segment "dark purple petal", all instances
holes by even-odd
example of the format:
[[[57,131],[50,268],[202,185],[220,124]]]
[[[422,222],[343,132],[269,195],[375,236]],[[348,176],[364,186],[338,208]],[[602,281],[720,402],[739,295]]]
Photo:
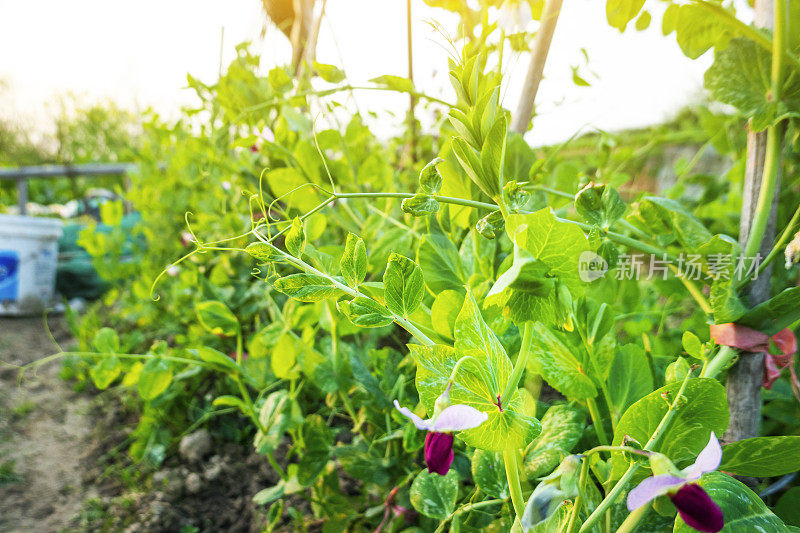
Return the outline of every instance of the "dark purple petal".
[[[688,483],[679,489],[676,494],[669,496],[685,523],[695,529],[702,532],[713,533],[720,531],[724,526],[724,517],[721,509],[701,487],[694,483]]]
[[[454,458],[454,455],[452,447],[454,438],[451,433],[428,432],[425,439],[424,451],[425,461],[429,472],[442,475],[446,475]]]

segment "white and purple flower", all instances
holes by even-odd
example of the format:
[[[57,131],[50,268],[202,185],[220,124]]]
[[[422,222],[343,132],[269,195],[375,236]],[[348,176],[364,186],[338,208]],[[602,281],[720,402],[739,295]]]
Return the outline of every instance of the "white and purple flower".
[[[470,406],[461,404],[450,405],[449,398],[449,385],[447,390],[437,399],[433,416],[429,419],[423,419],[415,414],[409,408],[401,407],[397,399],[393,402],[399,412],[410,419],[417,429],[427,431],[424,448],[425,461],[429,472],[446,475],[454,459],[453,444],[453,432],[471,429],[479,426],[488,419],[488,414]]]
[[[668,495],[686,524],[699,531],[713,533],[720,531],[724,526],[724,517],[720,508],[697,482],[703,474],[717,470],[722,460],[722,450],[716,435],[712,432],[708,443],[698,456],[695,462],[683,470],[679,470],[661,454],[656,454],[650,459],[655,475],[644,480],[627,495],[627,506],[630,512],[663,495]]]

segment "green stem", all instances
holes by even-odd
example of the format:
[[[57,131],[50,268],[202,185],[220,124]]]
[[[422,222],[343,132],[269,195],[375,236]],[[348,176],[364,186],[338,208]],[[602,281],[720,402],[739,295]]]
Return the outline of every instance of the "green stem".
[[[577,526],[581,508],[583,504],[583,493],[587,477],[588,477],[589,463],[588,455],[584,455],[582,459],[581,468],[578,486],[578,495],[575,500],[574,506],[572,511],[566,533],[574,533]]]
[[[342,283],[330,276],[299,259],[284,252],[275,246],[261,235],[256,232],[254,234],[264,243],[271,247],[273,251],[283,256],[283,259],[304,271],[325,278],[338,289],[355,298],[360,297],[371,299],[370,297]],[[387,309],[386,312],[390,314],[395,322],[405,329],[424,345],[431,346],[435,344],[434,341],[427,336],[408,319],[392,312]]]
[[[579,532],[584,533],[588,532],[616,500],[626,487],[629,482],[633,477],[640,466],[638,463],[632,463],[620,479],[606,496],[603,500],[582,525]],[[675,415],[680,400],[692,375],[690,370],[685,378],[679,390],[659,424],[644,447],[642,451],[654,451],[653,449],[658,443],[661,437],[666,431]]]
[[[587,403],[589,410],[598,439],[601,445],[607,445],[610,443],[608,436],[602,423],[602,419],[596,402],[594,398],[587,398]]]
[[[521,520],[523,515],[525,506],[523,501],[521,485],[519,475],[519,462],[517,450],[503,450],[503,456],[510,493],[517,520]]]
[[[780,252],[788,239],[792,236],[792,232],[800,216],[800,207],[799,205],[780,237],[776,242],[768,255],[760,264],[756,272],[756,276],[761,274],[771,262]],[[755,277],[742,280],[736,289],[739,289],[756,278]]]
[[[746,245],[743,253],[745,257],[753,257],[759,251],[770,216],[779,172],[780,155],[783,133],[783,126],[779,123],[769,127],[767,131],[767,140],[762,180],[754,218],[750,227]],[[772,46],[771,88],[768,99],[774,102],[780,102],[784,71],[784,54],[786,50],[786,5],[785,0],[774,0],[774,26]]]
[[[617,530],[617,533],[633,533],[636,529],[639,523],[644,517],[650,509],[650,505],[643,505],[629,514]]]
[[[730,12],[718,4],[704,0],[694,0],[694,4],[715,15],[719,21],[724,23],[742,35],[750,39],[763,48],[771,52],[775,52],[775,39],[771,40],[759,30],[739,20]],[[785,47],[777,52],[782,60],[787,60],[800,74],[800,58],[793,54]],[[777,38],[777,8],[776,11],[775,21],[776,25],[776,33],[775,38]]]
[[[522,344],[518,355],[513,367],[511,375],[501,395],[499,400],[501,408],[506,408],[512,398],[518,387],[519,382],[526,367],[531,352],[533,332],[533,322],[525,322],[523,329],[523,333]]]
[[[434,533],[440,533],[444,531],[447,525],[455,516],[481,508],[504,503],[505,500],[499,499],[492,499],[461,506],[443,520],[440,523]]]
[[[730,346],[722,346],[718,352],[707,364],[701,373],[701,377],[710,378],[716,378],[718,374],[731,365],[738,356],[738,351]]]

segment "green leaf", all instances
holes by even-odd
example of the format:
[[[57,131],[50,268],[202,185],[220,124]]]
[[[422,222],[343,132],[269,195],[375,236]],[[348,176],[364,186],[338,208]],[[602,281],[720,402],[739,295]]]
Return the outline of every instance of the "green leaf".
[[[550,276],[550,269],[542,262],[537,260],[523,248],[515,246],[513,262],[510,267],[501,274],[486,296],[485,303],[487,307],[494,306],[500,308],[504,316],[512,320],[515,324],[520,325],[526,322],[540,322],[551,325],[562,324],[566,317],[566,310],[559,301],[557,293],[557,280]]]
[[[498,408],[498,398],[510,377],[512,365],[498,339],[485,323],[472,295],[468,294],[455,325],[455,348],[442,345],[428,346],[410,345],[409,349],[417,364],[416,384],[421,400],[428,412],[432,413],[436,399],[446,388],[453,368],[461,357],[468,355],[475,359],[464,360],[450,390],[450,396],[452,403],[469,405],[488,414],[488,420],[478,427],[457,434],[467,444],[476,448],[494,451],[523,448],[539,435],[542,424],[531,414],[535,412],[535,403],[526,389],[517,389],[508,404]]]
[[[259,429],[254,440],[254,445],[258,453],[264,454],[275,450],[280,444],[286,431],[298,425],[302,420],[302,415],[298,406],[286,390],[278,390],[267,396],[259,411],[259,418],[261,426],[265,429],[266,433]]]
[[[295,368],[297,358],[296,343],[295,338],[289,334],[284,334],[279,339],[271,352],[271,368],[276,377],[283,379],[295,379],[299,374]]]
[[[439,203],[431,196],[423,192],[421,192],[414,195],[413,197],[404,199],[401,203],[401,207],[404,213],[410,214],[416,217],[428,216],[436,213],[439,211],[440,207]]]
[[[275,67],[269,71],[268,78],[270,85],[277,91],[283,93],[292,89],[293,83],[291,78],[282,67]]]
[[[697,336],[690,331],[685,331],[682,336],[682,345],[687,354],[697,359],[702,359],[702,344]]]
[[[534,351],[537,355],[530,364],[532,370],[543,377],[550,385],[571,400],[581,400],[595,397],[598,391],[589,375],[588,361],[583,360],[582,353],[567,344],[553,332],[541,324],[536,323],[534,327]]]
[[[446,476],[422,470],[413,481],[410,491],[410,500],[415,509],[422,514],[431,518],[441,520],[446,518],[454,511],[458,494],[458,475],[454,470],[450,470]]]
[[[282,254],[274,249],[272,246],[262,242],[255,242],[248,245],[245,249],[246,252],[260,262],[269,263],[282,259]]]
[[[333,437],[331,430],[320,415],[315,414],[307,417],[303,424],[302,435],[304,446],[301,450],[301,455],[298,465],[298,482],[306,486],[310,486],[324,469],[332,455]]]
[[[636,19],[635,27],[637,31],[643,31],[649,27],[652,19],[650,13],[646,11],[641,13],[641,15]]]
[[[393,318],[389,312],[382,306],[370,298],[362,297],[358,297],[350,301],[340,301],[337,305],[338,309],[356,326],[369,328],[386,326],[393,323]]]
[[[725,526],[720,533],[734,533],[752,531],[787,532],[787,528],[780,519],[771,512],[759,497],[742,483],[732,477],[720,472],[711,472],[704,475],[699,479],[698,483],[721,508],[724,516]],[[679,515],[675,521],[674,533],[695,533],[695,529],[685,524]]]
[[[120,374],[122,369],[119,359],[114,355],[102,356],[99,361],[92,366],[89,372],[90,376],[98,389],[103,390],[107,388]]]
[[[425,283],[429,290],[435,294],[448,290],[462,291],[466,282],[458,249],[444,232],[434,216],[427,220],[428,232],[420,238],[417,250],[417,261],[422,269]]]
[[[737,292],[735,280],[733,273],[734,265],[732,265],[727,275],[715,280],[712,284],[710,292],[709,302],[711,306],[715,323],[719,324],[723,323],[736,322],[747,312],[747,308],[739,298]]]
[[[419,183],[421,191],[426,194],[433,195],[437,194],[441,188],[443,181],[442,177],[437,168],[438,164],[444,160],[438,157],[427,164],[420,173],[419,179]]]
[[[572,450],[584,432],[586,418],[585,413],[569,404],[561,404],[550,407],[541,419],[542,427],[542,432],[527,450],[523,460],[524,473],[527,479],[539,478],[551,473]]]
[[[676,463],[694,459],[707,443],[712,430],[716,435],[722,435],[727,427],[729,415],[725,389],[717,380],[703,378],[694,378],[689,381],[684,393],[684,398],[673,417],[670,425],[658,441],[653,451],[657,451],[664,454]],[[613,445],[621,445],[624,436],[628,435],[643,444],[647,443],[669,408],[664,396],[673,401],[683,383],[673,382],[649,394],[632,405],[626,410],[616,427],[613,441]],[[613,452],[615,462],[624,461],[619,452]],[[614,469],[625,468],[617,464]]]
[[[636,17],[644,4],[645,0],[607,0],[606,5],[606,13],[608,24],[622,32],[625,30],[628,23]]]
[[[431,308],[431,320],[434,330],[439,334],[446,338],[453,338],[455,321],[463,305],[465,296],[463,291],[449,290],[445,290],[438,294]]]
[[[461,167],[470,179],[488,196],[495,198],[500,194],[500,189],[493,187],[482,178],[483,172],[479,153],[463,139],[459,137],[454,137],[451,144],[453,153],[458,161]]]
[[[301,273],[297,273],[277,279],[274,283],[275,288],[279,291],[293,298],[303,302],[316,302],[336,297],[340,295],[341,291],[335,287],[332,281],[326,277],[313,274]]]
[[[738,108],[746,118],[751,119],[751,128],[758,132],[772,124],[777,120],[792,116],[800,116],[800,83],[795,76],[787,76],[781,91],[781,102],[775,102],[771,97],[771,53],[759,46],[751,40],[743,38],[735,38],[725,49],[716,49],[714,62],[705,75],[705,85],[715,99]]]
[[[216,407],[234,407],[238,408],[241,412],[245,414],[249,414],[249,409],[245,403],[242,399],[236,396],[228,395],[224,395],[216,397],[211,404]]]
[[[152,358],[147,361],[143,367],[138,383],[138,391],[141,398],[146,401],[154,399],[167,389],[172,380],[172,371],[167,362],[160,358]]]
[[[648,394],[653,390],[653,379],[647,357],[643,349],[634,344],[629,344],[618,347],[609,376],[607,386],[612,420],[618,420],[622,415],[632,404]]]
[[[483,492],[493,498],[507,499],[510,496],[508,483],[503,458],[501,453],[482,450],[478,449],[473,453],[471,465],[473,479],[477,487]]]
[[[383,277],[385,292],[386,305],[389,310],[398,315],[406,317],[413,313],[421,304],[424,293],[423,273],[419,266],[413,261],[404,256],[393,252],[389,257],[387,267]]]
[[[305,248],[306,242],[306,238],[302,222],[299,217],[295,217],[293,220],[290,228],[286,234],[285,243],[286,248],[293,257],[300,257]]]
[[[737,475],[757,477],[761,478],[779,476],[800,470],[800,436],[775,436],[750,438],[727,444],[722,447],[723,457],[719,470]]]
[[[345,73],[334,65],[318,63],[314,60],[313,65],[314,70],[324,81],[331,83],[341,83],[345,78]]]
[[[789,326],[800,319],[800,287],[792,287],[784,290],[769,300],[758,305],[752,309],[740,319],[740,323],[769,335],[773,335],[779,331]]]
[[[675,28],[677,35],[677,41],[684,54],[689,58],[696,59],[712,47],[725,48],[732,36],[731,30],[719,16],[709,12],[700,6],[691,4],[680,5],[675,18]]]
[[[797,528],[800,527],[800,486],[794,486],[785,492],[778,500],[773,509],[776,515],[788,525],[795,526],[792,531],[797,531]]]
[[[369,362],[369,355],[360,353],[356,350],[352,350],[349,357],[351,369],[353,373],[353,376],[360,387],[372,401],[382,408],[387,408],[391,405],[381,388],[378,380],[366,366]]]
[[[308,186],[297,188],[309,182],[301,171],[292,167],[284,167],[268,171],[265,175],[266,181],[272,191],[275,198],[281,198],[286,204],[303,212],[308,212],[315,208],[320,201],[320,197],[312,187]]]
[[[497,119],[489,132],[480,151],[480,158],[482,173],[481,178],[486,190],[490,192],[490,197],[494,199],[499,198],[504,184],[503,175],[507,134],[508,126],[506,117],[503,115]]]
[[[693,252],[710,241],[714,237],[708,229],[691,213],[675,200],[658,197],[645,197],[636,207],[632,216],[634,222],[654,233],[668,244],[677,239],[687,252]]]
[[[609,185],[595,184],[590,182],[577,193],[575,199],[575,209],[588,223],[599,227],[608,228],[624,214],[626,207],[619,194],[614,188]]]
[[[368,80],[371,82],[399,92],[414,92],[414,85],[412,81],[406,78],[390,75],[384,75]]]
[[[508,233],[517,244],[529,252],[533,257],[547,266],[550,275],[557,277],[567,287],[574,297],[582,296],[586,284],[581,280],[579,272],[579,258],[582,252],[591,250],[588,240],[581,229],[573,224],[558,221],[549,207],[530,214],[509,216],[506,223]]]
[[[103,327],[97,331],[92,341],[94,348],[100,353],[105,353],[109,354],[118,353],[120,349],[120,343],[119,338],[115,330],[107,327]]]
[[[344,252],[341,259],[340,264],[342,275],[349,286],[355,288],[364,281],[366,275],[367,265],[367,259],[365,243],[362,238],[352,233],[348,233]]]
[[[219,301],[204,301],[196,304],[195,309],[198,318],[202,326],[208,331],[216,335],[227,336],[227,337],[234,336],[240,331],[240,326],[236,317],[225,304]]]
[[[198,359],[216,366],[226,371],[239,372],[241,369],[233,359],[225,354],[218,351],[212,348],[203,346],[203,347],[188,350],[188,352],[196,356]]]

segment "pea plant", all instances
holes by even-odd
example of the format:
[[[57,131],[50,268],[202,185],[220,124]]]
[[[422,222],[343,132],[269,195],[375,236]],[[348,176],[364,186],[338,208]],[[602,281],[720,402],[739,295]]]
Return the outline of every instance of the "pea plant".
[[[500,2],[481,2],[478,11],[460,3],[430,2],[460,14],[463,49],[448,64],[454,102],[425,96],[407,80],[383,75],[373,88],[403,92],[447,109],[436,136],[403,136],[381,144],[358,115],[340,125],[341,109],[324,98],[354,91],[341,69],[316,63],[312,69],[327,86],[318,88],[278,67],[259,77],[246,47],[216,87],[190,79],[212,121],[197,133],[178,127],[157,129],[133,198],[145,218],[141,231],[149,253],[135,266],[150,273],[107,297],[120,309],[116,333],[95,312],[76,327],[82,348],[67,367],[76,376],[86,373],[101,390],[117,381],[136,389],[144,407],[131,455],[159,465],[178,436],[222,414],[232,415],[220,430],[226,437],[252,442],[281,479],[254,496],[257,504],[270,506],[268,529],[287,524],[307,529],[311,514],[333,529],[399,530],[412,523],[423,530],[602,531],[792,531],[753,489],[800,469],[800,440],[796,427],[798,384],[793,365],[800,308],[800,290],[792,280],[798,253],[797,161],[798,69],[800,14],[794,2],[775,1],[773,32],[743,24],[728,4],[694,0],[665,3],[662,27],[690,58],[714,48],[715,58],[704,80],[713,98],[738,109],[733,117],[702,113],[700,139],[736,161],[726,176],[694,177],[686,168],[665,196],[652,196],[624,187],[635,154],[602,135],[582,161],[562,155],[569,144],[536,151],[524,141],[503,104],[503,46],[521,47],[529,36],[489,22]],[[740,431],[752,394],[738,384],[747,365],[765,394],[763,436]],[[645,29],[652,18],[643,1],[609,0],[606,11],[611,27]],[[151,278],[182,251],[184,255],[157,278],[164,308],[148,299]],[[760,192],[747,207],[734,191],[755,189],[748,168],[759,169]],[[118,255],[116,247],[86,234],[96,256]],[[150,199],[173,190],[189,197],[155,208]],[[188,220],[182,242],[162,242],[164,220],[178,233]],[[332,126],[322,130],[306,115],[313,103]],[[542,23],[558,2],[531,3]],[[184,215],[186,203],[201,207],[196,218]],[[751,153],[760,131],[763,159]],[[751,354],[764,354],[753,372]]]

